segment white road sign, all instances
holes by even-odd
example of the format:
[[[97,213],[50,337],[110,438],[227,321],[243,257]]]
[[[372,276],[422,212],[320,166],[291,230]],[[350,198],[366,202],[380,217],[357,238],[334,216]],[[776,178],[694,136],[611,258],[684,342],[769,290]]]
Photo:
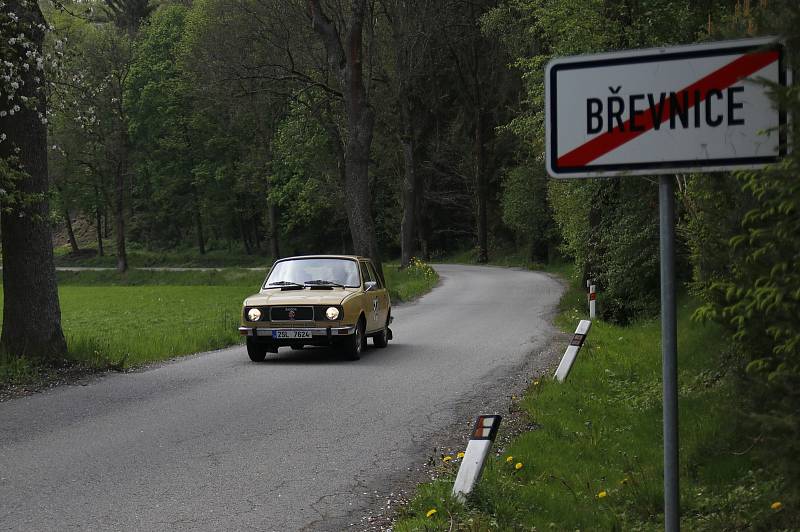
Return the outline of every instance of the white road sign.
[[[785,144],[778,129],[786,120],[786,115],[774,107],[763,80],[785,85],[787,81],[783,46],[774,38],[760,38],[695,45],[553,59],[546,68],[546,162],[549,175],[559,178],[676,173],[686,171],[713,171],[760,167],[782,157]]]

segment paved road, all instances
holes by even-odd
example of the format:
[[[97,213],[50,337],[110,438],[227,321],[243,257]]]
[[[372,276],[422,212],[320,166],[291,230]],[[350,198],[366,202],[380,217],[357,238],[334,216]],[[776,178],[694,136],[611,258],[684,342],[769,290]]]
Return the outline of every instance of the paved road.
[[[459,421],[458,408],[482,393],[503,396],[503,375],[517,369],[554,334],[548,320],[561,293],[561,285],[543,274],[487,267],[440,265],[441,285],[417,302],[395,308],[394,340],[386,350],[370,348],[359,362],[334,359],[327,350],[283,351],[259,365],[250,362],[242,346],[208,353],[135,373],[110,375],[85,385],[66,386],[30,397],[0,403],[0,529],[5,530],[302,530],[340,530],[375,503],[375,492],[382,497],[430,453],[432,437]]]

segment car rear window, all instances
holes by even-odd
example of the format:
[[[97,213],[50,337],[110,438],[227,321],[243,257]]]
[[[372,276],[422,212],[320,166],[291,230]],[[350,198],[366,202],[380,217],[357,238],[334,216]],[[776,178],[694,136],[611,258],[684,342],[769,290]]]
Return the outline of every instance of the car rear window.
[[[360,262],[359,264],[361,269],[362,277],[365,283],[368,281],[373,281],[375,280],[370,271],[368,267],[366,262]]]
[[[373,280],[377,282],[377,287],[379,288],[383,288],[383,285],[380,277],[377,273],[373,264],[370,262],[371,263],[367,263],[371,278],[371,280]]]

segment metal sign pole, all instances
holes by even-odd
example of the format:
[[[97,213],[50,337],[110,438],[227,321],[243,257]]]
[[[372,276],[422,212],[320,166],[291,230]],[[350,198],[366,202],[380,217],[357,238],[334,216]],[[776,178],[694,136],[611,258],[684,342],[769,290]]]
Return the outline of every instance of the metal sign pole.
[[[665,531],[676,532],[680,529],[679,486],[678,390],[677,373],[677,339],[674,252],[675,234],[674,177],[670,175],[661,175],[659,185],[660,229],[661,322],[662,346],[663,414]]]

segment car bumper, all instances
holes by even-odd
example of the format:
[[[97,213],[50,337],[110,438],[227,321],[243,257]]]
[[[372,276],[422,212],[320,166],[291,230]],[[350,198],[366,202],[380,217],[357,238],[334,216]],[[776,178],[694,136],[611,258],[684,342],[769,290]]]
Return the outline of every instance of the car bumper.
[[[311,332],[313,337],[321,337],[325,338],[347,336],[354,334],[355,330],[355,325],[348,327],[309,328],[287,328],[273,327],[269,328],[261,327],[239,327],[239,331],[240,335],[245,336],[263,337],[272,338],[274,331],[288,331],[300,329]]]

